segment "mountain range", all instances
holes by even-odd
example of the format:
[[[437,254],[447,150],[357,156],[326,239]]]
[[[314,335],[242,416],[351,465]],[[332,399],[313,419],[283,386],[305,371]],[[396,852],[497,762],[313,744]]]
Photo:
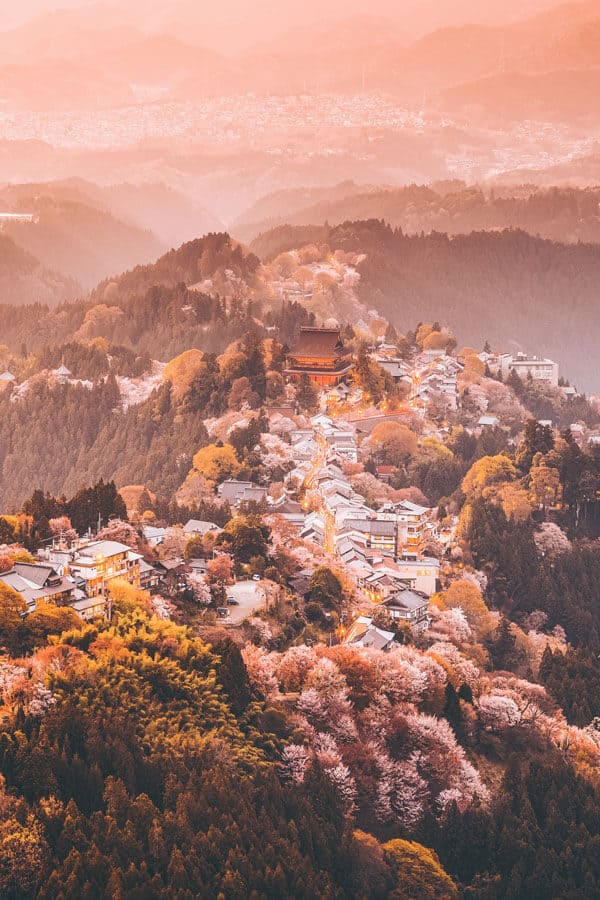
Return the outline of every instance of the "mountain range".
[[[159,359],[198,346],[216,345],[205,328],[206,316],[218,317],[219,295],[254,300],[256,317],[267,311],[275,315],[297,279],[312,280],[311,269],[336,276],[330,261],[337,260],[338,272],[351,277],[344,288],[324,288],[318,281],[302,302],[308,312],[316,312],[320,320],[346,317],[351,309],[355,322],[367,310],[383,315],[404,333],[421,321],[449,322],[462,343],[481,347],[486,340],[499,349],[519,349],[557,359],[563,372],[582,390],[599,391],[596,337],[600,328],[597,286],[600,281],[600,244],[565,243],[540,238],[520,230],[479,231],[453,236],[438,232],[408,235],[377,220],[362,220],[331,226],[282,226],[261,235],[246,249],[223,233],[188,242],[156,261],[104,282],[85,299],[34,314],[6,307],[3,340],[15,352],[20,346],[39,347],[41,339],[57,343],[103,336]],[[41,269],[28,254],[11,244],[14,277],[41,278]],[[45,273],[49,285],[56,289],[56,276]],[[29,290],[29,299],[42,299]],[[226,331],[219,340],[227,341]]]
[[[424,94],[429,107],[453,111],[472,110],[474,94],[487,106],[496,97],[486,79],[510,86],[516,76],[572,71],[587,72],[600,64],[598,45],[599,15],[595,0],[585,0],[538,11],[540,4],[520,5],[518,22],[516,4],[502,17],[477,15],[475,3],[466,3],[450,17],[441,8],[436,16],[428,16],[432,30],[415,38],[406,19],[377,15],[377,4],[370,15],[352,15],[351,6],[344,15],[312,24],[309,15],[292,29],[266,38],[241,48],[223,47],[202,23],[205,10],[197,11],[194,4],[172,4],[173,15],[145,16],[143,27],[137,16],[118,13],[114,7],[96,5],[44,15],[17,28],[0,33],[0,93],[6,105],[31,109],[115,106],[132,104],[146,97],[173,100],[191,100],[199,96],[257,91],[269,92],[387,90],[413,106],[422,104]],[[509,97],[507,115],[520,116],[520,107]],[[583,112],[575,103],[567,113],[579,117]],[[535,95],[534,85],[521,102],[526,105]],[[257,22],[265,11],[259,6],[255,11]],[[531,112],[543,114],[543,106]]]
[[[27,212],[35,215],[34,223],[11,222],[4,224],[4,235],[39,264],[39,276],[43,280],[42,270],[51,273],[47,294],[42,290],[38,298],[44,302],[54,303],[73,294],[72,286],[64,298],[56,297],[56,272],[69,284],[76,284],[81,292],[88,291],[105,278],[113,274],[153,260],[170,246],[177,244],[199,232],[214,230],[219,226],[218,221],[181,195],[161,184],[145,185],[126,184],[99,186],[81,179],[70,179],[62,182],[0,186],[0,207],[5,211]],[[19,300],[19,292],[13,288],[10,293],[13,302],[31,302],[32,296],[29,290]]]
[[[579,241],[600,242],[600,191],[596,188],[536,188],[526,184],[471,186],[459,181],[449,181],[398,188],[360,185],[348,180],[326,189],[307,188],[273,192],[251,206],[232,226],[233,233],[241,240],[250,242],[260,234],[280,225],[335,225],[349,220],[380,219],[410,234],[435,231],[451,234],[466,234],[475,230],[495,230],[507,228],[518,228],[535,235],[566,243]]]

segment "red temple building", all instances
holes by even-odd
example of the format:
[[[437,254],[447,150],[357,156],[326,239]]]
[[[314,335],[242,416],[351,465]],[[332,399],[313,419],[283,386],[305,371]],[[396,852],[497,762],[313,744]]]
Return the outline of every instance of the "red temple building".
[[[303,327],[298,341],[288,354],[285,374],[297,381],[304,375],[320,386],[332,386],[348,380],[353,370],[353,359],[351,350],[345,346],[338,328],[323,328]]]

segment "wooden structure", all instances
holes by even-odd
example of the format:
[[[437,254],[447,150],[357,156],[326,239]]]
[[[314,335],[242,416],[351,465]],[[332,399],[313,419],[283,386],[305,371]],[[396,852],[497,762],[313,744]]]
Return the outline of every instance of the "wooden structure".
[[[353,360],[351,350],[344,345],[339,328],[302,327],[298,341],[288,354],[285,375],[298,382],[303,375],[307,375],[311,381],[320,386],[333,386],[345,381],[350,377],[353,369]]]

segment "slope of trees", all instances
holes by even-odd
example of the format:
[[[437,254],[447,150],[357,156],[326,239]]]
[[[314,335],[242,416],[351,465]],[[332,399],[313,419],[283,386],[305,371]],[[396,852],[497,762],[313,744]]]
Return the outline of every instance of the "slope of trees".
[[[467,343],[480,347],[487,338],[500,348],[517,344],[533,353],[554,357],[580,389],[594,388],[595,342],[592,337],[599,325],[596,287],[600,276],[600,247],[592,244],[563,244],[534,237],[522,231],[477,232],[452,238],[444,232],[408,236],[379,220],[349,221],[335,227],[320,226],[309,238],[330,248],[366,254],[360,266],[360,294],[369,307],[375,306],[404,332],[413,321],[448,320]],[[284,227],[255,241],[256,252],[266,252],[268,257],[306,243],[305,229]]]
[[[4,303],[19,306],[38,303],[54,306],[66,300],[72,300],[82,291],[76,280],[45,267],[31,253],[17,245],[11,238],[4,234],[0,234],[0,295]]]
[[[16,660],[2,660],[3,733],[1,740],[0,890],[5,897],[69,898],[130,896],[149,897],[352,897],[397,897],[411,895],[456,898],[456,887],[433,852],[416,843],[396,840],[383,845],[373,836],[356,830],[334,785],[318,761],[306,767],[301,782],[284,776],[280,762],[293,730],[281,708],[271,707],[251,685],[237,646],[225,638],[210,648],[185,628],[150,618],[144,609],[148,596],[126,586],[115,588],[115,621],[112,626],[79,624],[36,653],[31,667]]]
[[[57,495],[74,493],[81,484],[93,484],[101,478],[116,480],[118,484],[142,483],[171,495],[183,480],[191,465],[193,455],[206,440],[206,432],[201,418],[192,414],[182,417],[175,404],[171,404],[170,387],[167,383],[146,402],[122,411],[117,387],[112,376],[90,389],[70,384],[52,387],[42,383],[31,389],[22,401],[13,404],[7,396],[0,397],[0,489],[4,509],[17,508],[34,486]]]
[[[34,256],[45,267],[62,273],[63,277],[73,279],[88,291],[110,274],[120,272],[142,261],[155,259],[166,248],[152,233],[120,220],[104,209],[97,208],[77,197],[49,196],[43,186],[37,192],[34,186],[29,194],[24,190],[19,200],[20,208],[36,213],[36,221],[32,224],[10,224],[6,232],[19,246]]]
[[[436,231],[452,235],[467,234],[472,231],[517,228],[545,238],[566,243],[582,241],[599,243],[600,237],[600,220],[598,216],[599,191],[595,188],[554,188],[537,190],[526,186],[509,187],[486,192],[478,187],[469,187],[460,181],[428,185],[415,185],[394,189],[361,189],[352,182],[338,185],[328,191],[315,191],[313,203],[302,207],[298,197],[294,206],[281,209],[281,220],[292,226],[301,226],[307,243],[315,239],[309,227],[315,232],[325,222],[335,225],[343,222],[379,218],[408,234]],[[262,226],[256,217],[257,225],[242,224],[240,233],[245,236],[253,232],[252,249],[263,259],[267,244],[268,218]],[[257,212],[269,206],[266,198],[257,208]],[[312,196],[310,191],[298,192],[299,196]],[[285,233],[284,229],[277,228],[281,239]]]

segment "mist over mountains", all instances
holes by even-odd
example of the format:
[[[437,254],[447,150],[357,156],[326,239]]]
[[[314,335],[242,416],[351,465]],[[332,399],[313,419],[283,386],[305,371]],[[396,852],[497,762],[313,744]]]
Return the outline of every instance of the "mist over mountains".
[[[62,10],[51,4],[33,4],[0,33],[0,155],[5,181],[43,182],[76,176],[96,183],[164,183],[210,214],[211,224],[230,226],[248,207],[273,190],[330,186],[348,178],[362,184],[399,186],[457,177],[465,181],[524,180],[519,171],[536,181],[551,169],[568,179],[571,160],[578,185],[594,181],[593,158],[599,142],[599,13],[594,0],[557,5],[549,0],[502,4],[410,2],[402,7],[382,0],[365,11],[364,3],[307,4],[300,11],[286,5],[228,3],[214,11],[190,2],[163,3],[149,11],[143,4],[72,3]]]
[[[557,4],[548,0],[499,4],[410,2],[402,6],[383,0],[366,7],[360,2],[293,5],[224,3],[215,9],[182,0],[158,4],[71,2],[62,7],[32,0],[5,22],[0,37],[0,162],[5,183],[0,189],[1,208],[34,214],[33,224],[5,223],[5,302],[55,304],[89,296],[95,287],[210,232],[226,232],[255,249],[265,267],[273,249],[297,249],[298,240],[339,249],[344,223],[383,221],[399,232],[392,239],[372,225],[357,227],[351,246],[366,257],[355,302],[397,317],[402,328],[426,313],[448,320],[448,309],[472,339],[509,340],[535,351],[562,354],[580,385],[591,385],[592,350],[583,335],[583,351],[554,344],[550,325],[527,323],[527,311],[542,309],[542,284],[547,292],[550,321],[577,344],[594,309],[595,250],[600,234],[598,181],[600,170],[600,13],[594,0]],[[280,274],[265,271],[251,290],[270,298]],[[519,283],[502,273],[522,253],[527,262]],[[211,290],[233,291],[231,278],[222,266]],[[342,319],[355,301],[346,297],[326,310]],[[381,261],[386,246],[393,261]]]

